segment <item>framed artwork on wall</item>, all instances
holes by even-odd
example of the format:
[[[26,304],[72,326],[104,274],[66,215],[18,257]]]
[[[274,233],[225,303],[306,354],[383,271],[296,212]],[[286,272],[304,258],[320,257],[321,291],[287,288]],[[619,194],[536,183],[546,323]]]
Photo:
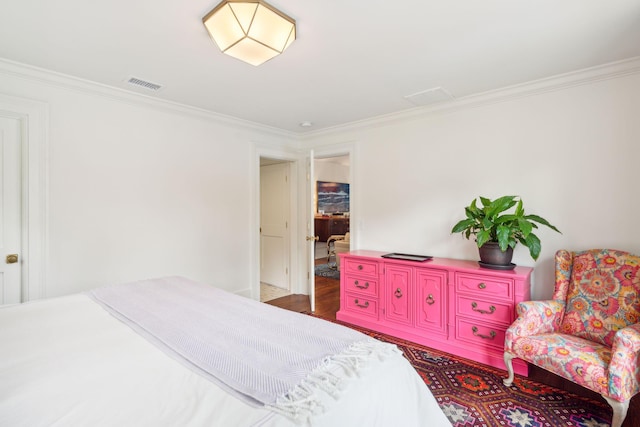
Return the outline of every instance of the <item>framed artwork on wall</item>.
[[[350,208],[350,201],[349,184],[345,183],[317,181],[317,212],[322,213],[333,213],[331,214],[349,212]]]

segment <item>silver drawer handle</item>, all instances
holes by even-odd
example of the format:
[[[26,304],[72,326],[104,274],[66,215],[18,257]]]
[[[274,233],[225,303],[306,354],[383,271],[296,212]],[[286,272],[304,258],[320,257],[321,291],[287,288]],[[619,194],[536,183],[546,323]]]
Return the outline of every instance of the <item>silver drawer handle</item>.
[[[403,294],[402,295],[402,290],[399,288],[398,287],[394,293],[395,297],[397,298],[401,298]]]
[[[492,330],[491,330],[489,335],[485,335],[481,334],[478,333],[478,328],[475,326],[472,327],[473,335],[476,336],[477,336],[484,339],[488,339],[493,340],[496,336],[496,332]]]
[[[359,303],[359,301],[357,298],[355,301],[355,305],[362,308],[368,308],[369,304],[368,300],[367,302],[366,300],[364,304]]]
[[[489,308],[489,310],[479,309],[477,308],[477,304],[476,302],[472,302],[472,310],[478,312],[482,314],[493,314],[496,309],[495,306],[491,305]]]
[[[362,265],[358,265],[357,269],[360,270],[364,269],[363,268],[363,266]]]
[[[432,305],[436,302],[435,301],[432,294],[429,294],[427,298],[426,299],[426,303],[430,305]]]
[[[357,279],[354,283],[357,288],[363,289],[367,289],[369,286],[369,282],[365,282],[365,284],[363,285],[359,285],[359,281]]]
[[[486,288],[486,284],[484,283],[479,283],[478,286],[479,289],[484,289]]]

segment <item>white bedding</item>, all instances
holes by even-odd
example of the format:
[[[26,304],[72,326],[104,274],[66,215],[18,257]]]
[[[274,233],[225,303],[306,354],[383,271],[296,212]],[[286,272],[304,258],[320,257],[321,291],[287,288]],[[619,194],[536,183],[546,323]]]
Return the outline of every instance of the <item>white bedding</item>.
[[[0,426],[286,426],[295,425],[291,420],[266,409],[249,406],[162,352],[85,295],[75,295],[0,309]],[[394,355],[382,362],[374,359],[357,381],[350,381],[338,400],[327,395],[323,397],[327,410],[310,421],[313,426],[451,426],[427,387],[407,361],[400,355]]]

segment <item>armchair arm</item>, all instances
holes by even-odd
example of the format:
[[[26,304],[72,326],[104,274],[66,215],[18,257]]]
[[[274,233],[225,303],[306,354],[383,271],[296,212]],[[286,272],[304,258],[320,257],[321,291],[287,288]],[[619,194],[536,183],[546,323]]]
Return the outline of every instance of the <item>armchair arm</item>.
[[[565,306],[564,302],[552,300],[544,301],[528,301],[519,303],[516,308],[518,317],[506,331],[505,344],[505,348],[510,348],[514,338],[519,337],[550,333],[558,330],[564,313]]]
[[[519,303],[516,308],[518,318],[514,324],[520,322],[525,326],[519,334],[524,336],[529,335],[536,335],[546,333],[550,333],[559,330],[560,325],[565,310],[565,306],[564,302],[553,300],[548,300],[544,301],[528,301]]]
[[[640,374],[639,358],[640,354],[640,322],[619,330],[616,334],[613,342],[611,360],[609,366],[609,392],[611,397],[619,401],[624,401],[629,399],[638,392],[639,388]]]

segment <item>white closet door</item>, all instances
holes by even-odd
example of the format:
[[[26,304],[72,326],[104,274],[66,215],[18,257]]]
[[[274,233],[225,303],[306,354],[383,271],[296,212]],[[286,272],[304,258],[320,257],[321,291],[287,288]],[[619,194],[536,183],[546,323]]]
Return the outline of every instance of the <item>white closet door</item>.
[[[22,256],[21,251],[21,131],[19,119],[0,117],[0,164],[2,169],[0,175],[0,271],[0,304],[13,304],[22,302],[21,277]],[[11,258],[15,254],[15,261]]]
[[[290,290],[289,278],[289,227],[290,221],[289,217],[290,207],[288,178],[289,170],[289,163],[281,163],[261,167],[260,179],[261,241],[261,266],[260,281],[284,289]]]

